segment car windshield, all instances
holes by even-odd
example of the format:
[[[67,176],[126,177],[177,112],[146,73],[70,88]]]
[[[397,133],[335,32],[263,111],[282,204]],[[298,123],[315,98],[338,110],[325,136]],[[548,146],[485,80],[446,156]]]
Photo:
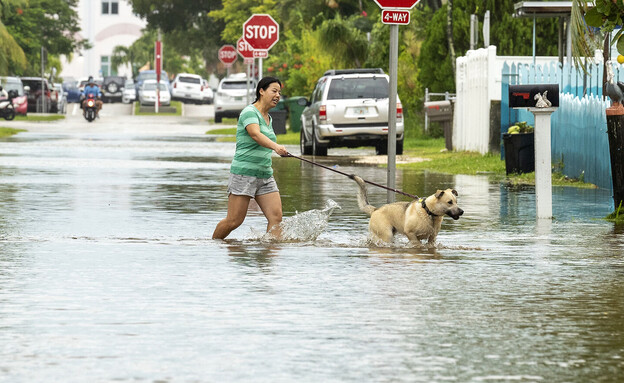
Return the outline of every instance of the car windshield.
[[[76,82],[64,82],[63,84],[63,88],[68,90],[72,90],[77,89],[77,85]]]
[[[185,76],[180,76],[178,80],[181,82],[196,84],[200,84],[201,83],[201,79],[193,77]]]
[[[23,96],[24,92],[22,84],[18,82],[2,80],[0,82],[4,88],[4,90],[8,92],[12,90],[16,91],[19,96]]]
[[[156,90],[156,83],[145,83],[144,86],[144,90]],[[159,88],[160,88],[161,91],[167,91],[168,89],[167,85],[162,83],[161,83]]]
[[[139,75],[138,80],[139,82],[147,80],[157,80],[155,72],[151,72],[147,73],[142,71]],[[166,72],[162,71],[164,72],[161,72],[161,80],[168,80]]]
[[[223,89],[247,89],[247,82],[245,81],[229,81],[221,83],[221,87]],[[252,82],[250,86],[254,87]]]
[[[384,77],[367,77],[365,78],[336,78],[331,81],[327,98],[329,100],[354,99],[371,98],[375,99],[388,98],[388,80]]]
[[[39,80],[22,80],[24,86],[29,86],[31,92],[41,91],[41,81]],[[47,83],[45,86],[47,90],[48,88]]]

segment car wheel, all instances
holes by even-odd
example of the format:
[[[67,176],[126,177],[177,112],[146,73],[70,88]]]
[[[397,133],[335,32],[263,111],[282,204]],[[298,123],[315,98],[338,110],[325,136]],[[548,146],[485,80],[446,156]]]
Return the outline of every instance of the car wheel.
[[[327,145],[319,142],[318,141],[316,137],[315,131],[315,127],[313,127],[313,131],[312,138],[313,142],[312,153],[315,156],[327,156],[327,152],[328,150]]]
[[[219,113],[215,113],[215,123],[220,123],[222,122],[222,118],[223,118],[221,114]]]
[[[112,82],[108,84],[106,88],[109,94],[110,93],[117,93],[120,87],[117,83],[113,82]]]
[[[378,141],[378,142],[375,148],[376,150],[376,154],[379,155],[387,155],[388,153],[387,148],[388,150],[388,143],[386,139]]]
[[[403,139],[396,141],[396,154],[398,155],[402,155],[403,153]]]
[[[300,151],[301,155],[311,155],[312,153],[312,147],[307,141],[305,137],[305,133],[303,128],[300,131]]]

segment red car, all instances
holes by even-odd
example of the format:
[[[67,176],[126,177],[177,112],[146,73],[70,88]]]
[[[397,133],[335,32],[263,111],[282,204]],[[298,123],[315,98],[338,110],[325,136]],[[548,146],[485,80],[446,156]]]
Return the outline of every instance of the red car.
[[[17,77],[0,77],[0,83],[4,89],[8,93],[11,89],[17,92],[18,96],[13,99],[13,104],[18,115],[22,115],[26,116],[27,114],[28,103],[21,79]]]

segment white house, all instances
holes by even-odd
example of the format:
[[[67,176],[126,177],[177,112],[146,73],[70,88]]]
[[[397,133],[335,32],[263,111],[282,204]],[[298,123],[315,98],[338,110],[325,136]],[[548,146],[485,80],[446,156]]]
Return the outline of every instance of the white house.
[[[146,21],[133,14],[131,4],[125,0],[80,0],[77,9],[80,21],[81,30],[80,37],[88,40],[92,48],[75,52],[69,61],[69,57],[62,57],[62,66],[61,77],[78,79],[93,76],[97,78],[109,75],[117,75],[131,77],[132,73],[130,66],[119,67],[116,72],[111,69],[111,58],[113,50],[117,45],[129,46],[141,36],[141,31],[146,25]]]

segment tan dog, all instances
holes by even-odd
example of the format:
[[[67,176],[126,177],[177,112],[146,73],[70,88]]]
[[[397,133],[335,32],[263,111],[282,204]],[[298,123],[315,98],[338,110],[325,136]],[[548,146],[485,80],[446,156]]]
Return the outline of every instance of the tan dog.
[[[358,195],[357,194],[359,208],[370,216],[369,229],[373,240],[381,240],[388,243],[392,242],[395,232],[405,234],[411,242],[426,240],[431,245],[435,244],[437,235],[440,230],[443,216],[447,215],[456,220],[463,214],[463,210],[457,206],[456,196],[459,194],[453,189],[439,190],[431,196],[410,202],[397,202],[376,208],[368,203],[365,181],[354,174],[353,178],[359,186]]]

